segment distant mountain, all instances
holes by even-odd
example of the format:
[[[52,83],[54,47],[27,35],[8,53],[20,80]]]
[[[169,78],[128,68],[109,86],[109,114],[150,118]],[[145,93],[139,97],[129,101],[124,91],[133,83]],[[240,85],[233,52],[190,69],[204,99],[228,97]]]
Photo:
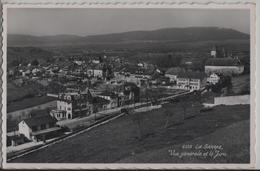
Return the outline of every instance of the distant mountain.
[[[122,43],[145,42],[160,42],[171,41],[175,42],[198,41],[218,40],[239,39],[249,39],[249,35],[232,29],[213,27],[189,27],[187,28],[168,28],[150,31],[135,31],[109,34],[88,36],[63,35],[51,36],[40,36],[18,35],[8,35],[7,40],[8,46],[53,46],[76,45],[92,44],[113,43]]]
[[[36,60],[41,63],[45,63],[47,61],[51,61],[54,55],[55,55],[53,52],[49,51],[36,47],[8,47],[7,50],[7,54],[8,58],[7,63],[8,66],[14,66],[18,64],[16,63],[23,64],[23,63],[25,64],[34,60]]]
[[[58,45],[62,45],[71,44],[79,42],[85,42],[81,40],[85,38],[83,37],[71,35],[64,35],[46,36],[37,36],[25,35],[13,34],[9,34],[11,35],[7,35],[7,44],[9,47],[12,46],[47,46]]]

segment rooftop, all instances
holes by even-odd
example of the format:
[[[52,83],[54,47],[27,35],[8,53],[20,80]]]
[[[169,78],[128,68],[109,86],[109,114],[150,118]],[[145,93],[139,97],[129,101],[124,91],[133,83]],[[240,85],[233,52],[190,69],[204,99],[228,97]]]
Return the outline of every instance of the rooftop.
[[[40,135],[45,134],[56,131],[61,130],[61,128],[59,127],[53,127],[51,128],[50,128],[38,131],[32,133],[32,135]]]
[[[242,65],[239,59],[229,58],[211,58],[207,60],[205,64],[207,66],[238,66]]]
[[[149,75],[153,74],[153,70],[149,69],[144,69],[134,65],[128,65],[130,66],[126,66],[122,71],[127,72],[131,74],[136,74],[145,75]]]
[[[109,104],[110,102],[110,101],[100,97],[94,97],[93,99],[93,103],[99,104],[100,105]]]
[[[37,117],[33,117],[23,120],[29,127],[38,126],[43,124],[56,123],[57,121],[57,120],[49,115],[45,115],[43,116]]]
[[[102,92],[98,95],[103,96],[110,96],[112,98],[116,98],[117,97],[115,93],[108,91],[104,91]]]
[[[83,99],[87,100],[91,100],[93,96],[92,95],[90,91],[89,90],[85,92],[77,92],[63,93],[59,94],[59,99],[67,100],[71,101]]]
[[[201,72],[179,72],[177,77],[179,78],[183,78],[198,79],[202,79],[206,77],[205,73]]]

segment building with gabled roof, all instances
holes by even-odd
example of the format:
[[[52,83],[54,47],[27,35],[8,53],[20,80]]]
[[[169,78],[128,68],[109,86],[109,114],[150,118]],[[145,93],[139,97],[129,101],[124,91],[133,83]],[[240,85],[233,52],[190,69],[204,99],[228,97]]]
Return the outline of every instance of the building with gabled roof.
[[[103,66],[99,64],[95,65],[88,66],[90,67],[87,69],[87,73],[89,77],[91,77],[102,78],[103,76]]]
[[[112,108],[119,107],[119,99],[118,99],[119,97],[116,93],[108,91],[104,91],[99,94],[97,96],[107,100],[109,101],[109,105],[108,103],[106,107],[108,108]]]
[[[125,67],[119,72],[115,72],[115,78],[117,81],[122,80],[122,81],[135,83],[136,85],[140,87],[148,84],[148,81],[151,77],[154,72],[154,70],[152,69],[146,69],[137,67],[137,66],[130,65]]]
[[[235,58],[211,58],[207,60],[205,64],[205,73],[209,75],[213,73],[219,73],[226,75],[238,74],[242,74],[244,71],[244,66],[240,61],[239,59]]]
[[[178,88],[192,91],[196,90],[200,90],[206,82],[206,77],[205,73],[199,72],[179,72],[177,78],[177,82],[176,84]]]
[[[60,120],[67,119],[71,119],[82,116],[87,116],[93,113],[93,97],[89,90],[85,91],[87,92],[79,92],[61,93],[59,94],[57,102],[57,109],[51,111],[51,115],[55,117],[56,119]]]
[[[171,83],[172,82],[173,82],[177,80],[177,77],[179,73],[183,71],[184,70],[180,67],[173,67],[169,68],[165,73],[165,76],[169,78]]]
[[[97,96],[93,98],[93,109],[94,107],[93,111],[96,112],[109,109],[110,107],[111,109],[111,104],[110,106],[111,101],[107,99]]]
[[[60,127],[56,126],[57,119],[48,114],[37,117],[33,117],[26,119],[22,120],[18,125],[19,130],[18,128],[19,133],[24,135],[28,140],[34,141],[45,140],[49,138],[53,137],[59,133],[61,129]]]

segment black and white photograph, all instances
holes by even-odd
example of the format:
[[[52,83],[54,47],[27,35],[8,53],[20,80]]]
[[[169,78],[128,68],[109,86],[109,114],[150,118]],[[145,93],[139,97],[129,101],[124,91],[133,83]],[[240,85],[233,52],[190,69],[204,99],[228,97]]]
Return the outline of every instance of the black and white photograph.
[[[4,26],[5,40],[3,64],[3,93],[2,97],[6,99],[3,103],[3,155],[6,166],[29,166],[35,164],[50,165],[69,164],[138,164],[203,164],[238,164],[250,166],[254,160],[253,141],[252,141],[255,112],[254,107],[254,78],[255,59],[253,44],[254,24],[252,20],[253,7],[248,4],[243,6],[203,7],[136,8],[130,6],[126,8],[86,7],[48,7],[42,6],[8,7],[4,9],[5,22]]]

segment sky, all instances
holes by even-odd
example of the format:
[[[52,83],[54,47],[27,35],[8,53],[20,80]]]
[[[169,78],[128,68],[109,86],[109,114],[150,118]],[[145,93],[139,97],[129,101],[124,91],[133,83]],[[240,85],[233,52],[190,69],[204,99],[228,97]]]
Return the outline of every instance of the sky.
[[[22,34],[39,36],[52,35],[61,35],[65,34],[82,36],[104,34],[140,30],[154,30],[162,28],[183,27],[206,27],[211,26],[225,28],[231,28],[246,33],[250,33],[250,11],[247,9],[158,9],[102,9],[84,8],[74,9],[64,8],[60,9],[48,8],[9,8],[7,12],[7,34]]]

